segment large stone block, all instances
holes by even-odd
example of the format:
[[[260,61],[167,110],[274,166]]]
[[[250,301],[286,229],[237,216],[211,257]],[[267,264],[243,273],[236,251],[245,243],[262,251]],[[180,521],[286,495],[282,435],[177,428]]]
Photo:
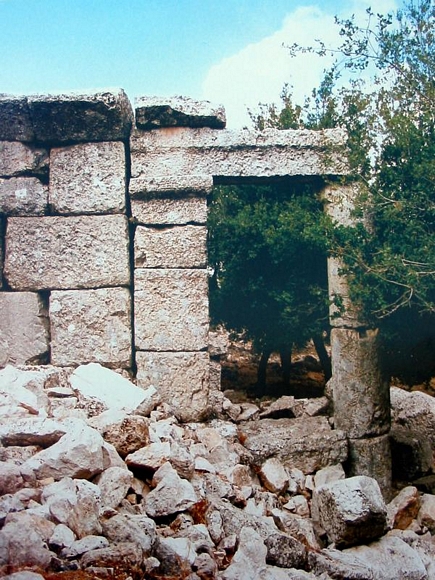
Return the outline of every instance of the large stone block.
[[[136,352],[137,369],[137,382],[139,386],[144,387],[155,386],[162,400],[171,406],[176,417],[180,420],[185,422],[202,420],[209,414],[209,358],[207,352]]]
[[[119,213],[125,211],[126,191],[126,179],[125,148],[122,142],[102,142],[100,143],[85,143],[63,148],[53,148],[50,155],[50,188],[49,193],[50,203],[54,212],[62,214],[103,213]]]
[[[143,96],[136,99],[135,106],[136,126],[141,129],[148,130],[165,127],[181,126],[184,127],[201,127],[224,128],[226,124],[225,108],[221,105],[214,105],[208,101],[199,101],[186,97],[173,97],[167,98]]]
[[[0,215],[0,290],[3,286],[3,269],[4,245],[5,247],[4,239],[5,233],[6,219]]]
[[[109,89],[98,92],[81,94],[77,93],[41,95],[29,97],[29,105],[36,141],[53,144],[65,144],[75,142],[128,140],[133,122],[133,113],[131,105],[125,92],[121,89],[114,90]]]
[[[169,168],[165,168],[166,173],[162,174],[144,173],[136,177],[131,177],[129,189],[130,195],[138,197],[148,197],[151,195],[158,195],[162,196],[168,194],[191,195],[205,195],[211,193],[213,186],[213,179],[212,175],[207,175],[189,174],[183,175],[171,173]],[[171,152],[167,155],[172,157]]]
[[[131,201],[131,209],[133,218],[142,224],[169,225],[183,225],[191,223],[200,224],[206,224],[207,220],[207,201],[205,196],[203,197],[169,198],[155,198],[147,200],[138,200],[133,198]]]
[[[238,131],[182,128],[180,127],[147,132],[135,130],[131,140],[132,168],[132,178],[131,187],[135,187],[135,180],[166,177],[175,180],[177,176],[254,177],[297,176],[316,176],[325,174],[344,175],[349,172],[344,155],[345,133],[338,129],[319,131],[297,130],[266,130],[261,132],[244,130]]]
[[[355,439],[386,434],[390,427],[390,410],[389,387],[380,370],[378,362],[378,336],[376,331],[370,330],[362,331],[334,328],[331,332],[332,364],[332,377],[331,381],[333,392],[335,426],[345,431],[349,437]]]
[[[208,285],[207,272],[203,270],[164,269],[160,270],[136,269],[135,274],[135,345],[140,350],[171,351],[193,351],[207,348],[208,342]]]
[[[105,288],[94,290],[52,291],[50,298],[51,358],[51,364],[62,366],[71,366],[91,362],[97,362],[113,368],[131,366],[132,342],[131,315],[131,299],[129,290],[125,288]]]
[[[17,176],[24,173],[42,174],[46,172],[48,167],[48,153],[45,149],[32,147],[19,142],[7,141],[0,141],[0,177],[8,177]]]
[[[49,350],[48,319],[47,311],[43,302],[38,294],[26,292],[17,292],[11,293],[1,292],[0,297],[0,366],[12,365],[29,364],[36,362],[44,362]]]
[[[32,177],[18,177],[7,179],[0,179],[0,213],[8,215],[22,216],[27,215],[44,215],[46,211],[48,202],[48,188],[39,179]]]
[[[207,231],[205,226],[188,225],[162,228],[138,227],[135,233],[135,268],[205,268],[207,264],[207,253],[206,249]]]
[[[347,441],[343,431],[331,429],[326,417],[305,417],[294,419],[262,419],[258,421],[247,422],[239,427],[240,438],[247,449],[253,454],[255,463],[259,466],[270,457],[276,457],[287,467],[300,469],[306,474],[315,472],[330,465],[335,465],[346,460],[348,453]]]
[[[32,141],[34,137],[33,129],[30,117],[27,99],[27,97],[4,94],[0,94],[0,140],[17,141]]]
[[[349,439],[349,461],[348,463],[350,476],[362,475],[374,478],[378,483],[385,500],[388,502],[391,496],[392,460],[389,435],[387,434],[382,436],[362,439]]]
[[[6,240],[5,277],[12,288],[19,290],[99,288],[97,287],[128,285],[130,281],[129,266],[129,239],[127,219],[120,215],[107,216],[55,217],[18,217],[9,219]]]

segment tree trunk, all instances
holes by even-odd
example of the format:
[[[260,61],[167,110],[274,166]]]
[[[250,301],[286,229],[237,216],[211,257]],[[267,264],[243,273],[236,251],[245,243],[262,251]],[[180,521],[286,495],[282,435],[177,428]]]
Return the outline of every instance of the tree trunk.
[[[312,336],[313,343],[315,347],[321,365],[323,369],[325,378],[325,383],[332,377],[332,373],[331,360],[327,352],[323,339],[320,335]]]
[[[292,351],[291,347],[282,347],[279,352],[280,356],[282,373],[283,381],[285,387],[289,387],[290,382],[291,366],[291,361]]]
[[[257,373],[257,377],[256,390],[257,394],[263,394],[266,389],[266,374],[268,361],[272,352],[270,349],[266,349],[262,352],[258,366]]]

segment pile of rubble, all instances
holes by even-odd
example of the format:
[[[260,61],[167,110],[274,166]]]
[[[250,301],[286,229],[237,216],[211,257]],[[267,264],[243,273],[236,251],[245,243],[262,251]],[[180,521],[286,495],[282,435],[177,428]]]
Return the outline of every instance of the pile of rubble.
[[[161,402],[153,386],[144,391],[122,376],[95,363],[68,370],[54,367],[22,368],[7,367],[0,371],[0,576],[21,580],[61,577],[102,578],[217,580],[392,579],[435,580],[435,496],[408,484],[386,505],[377,481],[367,476],[346,477],[342,465],[347,459],[347,441],[342,431],[331,429],[327,399],[301,400],[285,397],[261,408],[250,405],[236,405],[220,393],[215,417],[204,423],[179,423],[167,403]],[[397,446],[409,449],[413,438],[405,432],[411,423],[426,430],[425,443],[432,453],[435,430],[435,400],[426,395],[392,389]],[[427,461],[427,451],[420,439],[420,453],[416,444],[414,457]],[[414,460],[414,474],[421,475]]]

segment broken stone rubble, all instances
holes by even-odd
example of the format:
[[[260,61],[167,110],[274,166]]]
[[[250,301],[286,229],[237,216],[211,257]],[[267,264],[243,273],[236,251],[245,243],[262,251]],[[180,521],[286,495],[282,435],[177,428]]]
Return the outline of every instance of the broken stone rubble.
[[[292,449],[281,419],[258,419],[237,425],[222,416],[207,423],[179,423],[166,404],[156,398],[145,414],[136,414],[143,406],[139,396],[126,411],[115,397],[103,392],[98,402],[98,391],[82,393],[74,386],[74,376],[46,367],[40,370],[0,371],[0,395],[7,390],[7,382],[18,382],[32,404],[22,408],[19,422],[5,412],[11,403],[0,398],[1,430],[0,575],[32,567],[38,572],[108,569],[123,565],[128,570],[136,569],[154,578],[183,573],[192,577],[220,580],[348,578],[362,579],[407,577],[424,580],[434,578],[435,497],[408,486],[387,507],[374,480],[367,477],[345,478],[341,464],[331,455],[331,464],[313,470],[313,440],[307,442],[305,464],[300,441],[297,462],[288,451],[280,459],[275,450]],[[143,425],[141,446],[127,454],[123,430],[128,425]],[[60,388],[65,400],[73,399],[76,403],[63,418],[53,417],[51,407]],[[246,445],[245,432],[253,433],[256,425],[259,434],[268,429],[270,441],[261,440],[261,454]],[[78,368],[83,381],[93,382],[92,366]],[[284,425],[299,424],[300,418],[287,418]],[[107,384],[117,385],[117,373],[104,369],[114,377]],[[117,440],[125,460],[115,450]],[[47,401],[38,411],[36,400]],[[14,450],[13,459],[8,459],[7,450]],[[134,440],[133,449],[140,444],[139,437]],[[132,459],[138,454],[148,460]],[[320,432],[327,433],[326,423]],[[277,428],[270,437],[275,422]]]

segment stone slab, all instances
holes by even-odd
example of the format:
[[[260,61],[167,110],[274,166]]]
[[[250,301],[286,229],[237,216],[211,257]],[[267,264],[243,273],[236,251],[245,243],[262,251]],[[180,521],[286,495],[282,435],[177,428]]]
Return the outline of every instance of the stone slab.
[[[122,89],[107,89],[92,93],[76,93],[39,95],[28,97],[29,106],[33,124],[36,140],[40,142],[52,144],[63,144],[76,142],[128,140],[133,123],[133,111],[127,96]]]
[[[331,332],[332,378],[330,382],[333,392],[335,426],[347,433],[350,438],[357,439],[367,437],[379,436],[388,433],[390,426],[390,403],[388,382],[383,378],[378,361],[378,337],[377,332],[372,330],[362,331],[334,328]]]
[[[186,97],[156,97],[142,96],[135,99],[135,109],[136,125],[139,129],[148,130],[174,126],[191,127],[210,127],[218,129],[225,127],[226,123],[225,108],[221,105],[214,105],[208,101],[199,101]]]
[[[6,239],[6,253],[4,275],[12,289],[19,290],[68,289],[95,288],[109,286],[126,286],[130,283],[129,262],[129,239],[127,218],[121,215],[108,216],[54,217],[21,217],[9,218]]]
[[[38,215],[43,215],[46,213],[48,201],[48,188],[38,179],[34,177],[13,177],[15,178],[5,179],[0,178],[0,213],[13,216]]]
[[[244,423],[239,428],[239,439],[248,450],[253,454],[255,463],[259,466],[270,457],[277,457],[286,467],[299,469],[306,474],[313,473],[325,467],[346,461],[348,454],[348,446],[344,432],[337,429],[333,431],[325,417],[303,417],[294,419],[264,419]],[[271,439],[270,433],[274,433]]]
[[[18,176],[24,173],[29,174],[37,174],[46,173],[48,166],[48,153],[46,149],[38,148],[19,142],[7,141],[0,141],[0,177],[9,177]]]
[[[170,352],[136,352],[137,370],[137,385],[146,388],[152,386],[156,388],[162,400],[171,406],[176,417],[180,420],[185,422],[202,420],[209,415],[209,403],[208,399],[209,387],[209,358],[207,352],[180,352],[176,353]]]
[[[141,224],[164,225],[183,225],[191,223],[205,225],[207,222],[207,201],[205,196],[201,197],[171,198],[154,198],[147,200],[140,200],[133,198],[131,201],[131,210],[133,218]]]
[[[125,211],[126,193],[126,173],[125,150],[124,144],[120,142],[101,142],[80,144],[68,147],[52,149],[50,155],[50,187],[49,194],[52,211],[59,214],[70,214],[119,213]]]
[[[172,269],[136,269],[135,274],[135,292],[134,296],[135,304],[135,340],[136,348],[140,350],[167,351],[192,351],[206,349],[208,344],[208,278],[206,270]]]
[[[134,197],[149,197],[152,195],[156,195],[176,194],[185,196],[189,194],[198,195],[205,195],[211,193],[213,186],[213,179],[212,175],[189,175],[172,174],[166,169],[164,174],[158,175],[143,173],[136,177],[131,177],[129,188],[130,194]]]
[[[46,307],[38,294],[26,292],[16,292],[12,293],[0,292],[0,366],[28,364],[44,361],[48,354],[49,348],[48,323],[48,315]]]
[[[71,366],[93,362],[97,362],[113,368],[126,367],[131,367],[132,345],[131,312],[131,297],[128,288],[104,288],[95,290],[52,291],[50,299],[51,363],[58,366]]]
[[[0,140],[19,141],[33,141],[34,134],[29,111],[27,97],[5,94],[0,94]]]
[[[246,130],[239,131],[181,128],[181,127],[148,132],[135,130],[131,140],[132,170],[132,182],[137,179],[166,176],[173,179],[179,176],[206,175],[220,177],[257,177],[339,175],[345,175],[349,172],[342,149],[345,141],[345,133],[339,129],[319,131],[299,130],[266,130],[261,132]]]
[[[136,268],[205,268],[207,264],[207,228],[203,226],[188,225],[182,226],[159,228],[144,227],[140,226],[135,231],[135,257],[134,262]]]
[[[389,501],[391,496],[392,463],[389,434],[383,435],[384,436],[362,439],[349,439],[349,451],[348,476],[364,475],[375,479],[378,483],[385,501]]]

